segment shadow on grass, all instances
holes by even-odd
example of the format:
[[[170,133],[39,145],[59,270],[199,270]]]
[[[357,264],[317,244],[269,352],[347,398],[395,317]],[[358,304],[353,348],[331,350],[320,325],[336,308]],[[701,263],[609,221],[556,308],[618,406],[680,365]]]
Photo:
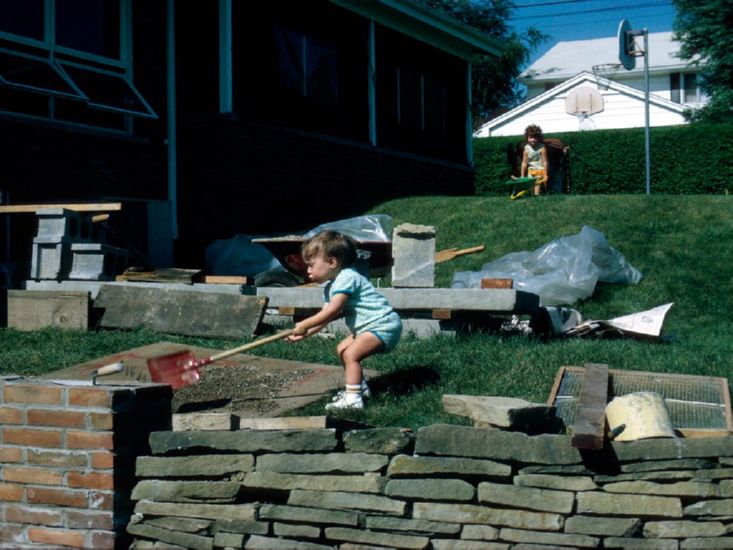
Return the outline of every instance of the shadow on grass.
[[[417,390],[423,389],[429,386],[437,385],[440,380],[440,376],[432,367],[426,366],[414,366],[394,372],[376,377],[369,381],[369,386],[371,391],[375,395],[390,393],[396,395],[405,395]]]

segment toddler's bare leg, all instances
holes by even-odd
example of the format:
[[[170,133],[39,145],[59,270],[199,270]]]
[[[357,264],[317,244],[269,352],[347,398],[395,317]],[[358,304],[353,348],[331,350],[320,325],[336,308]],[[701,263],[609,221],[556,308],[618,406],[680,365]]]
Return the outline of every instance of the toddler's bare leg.
[[[337,351],[345,368],[345,383],[352,385],[360,385],[363,379],[363,374],[361,361],[367,357],[376,353],[382,349],[383,345],[382,341],[376,336],[368,331],[355,337],[349,336],[343,340],[337,347]]]

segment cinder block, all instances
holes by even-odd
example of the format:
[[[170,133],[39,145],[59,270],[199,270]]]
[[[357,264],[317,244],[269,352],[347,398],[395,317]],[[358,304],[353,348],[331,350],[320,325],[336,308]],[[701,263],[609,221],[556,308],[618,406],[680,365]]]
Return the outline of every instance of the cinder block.
[[[37,280],[61,280],[67,278],[71,266],[70,243],[66,238],[58,240],[54,237],[36,237],[33,242],[32,247],[32,254],[30,279]]]
[[[53,240],[57,241],[66,240],[78,242],[90,242],[93,238],[93,225],[90,213],[83,213],[61,208],[48,208],[37,210],[38,226],[36,237],[46,239],[46,242]]]
[[[434,287],[435,255],[435,228],[431,226],[408,224],[401,224],[394,229],[392,247],[393,254],[392,287],[408,287],[417,288]]]
[[[70,245],[71,265],[68,279],[82,280],[113,281],[117,273],[123,272],[127,265],[128,257],[128,251],[98,243],[73,243]]]

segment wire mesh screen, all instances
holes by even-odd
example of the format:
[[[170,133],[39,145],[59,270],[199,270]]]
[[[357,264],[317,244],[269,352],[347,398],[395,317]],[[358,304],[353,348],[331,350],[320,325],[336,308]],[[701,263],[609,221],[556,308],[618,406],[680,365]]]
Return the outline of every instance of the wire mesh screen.
[[[626,371],[609,370],[609,399],[635,392],[648,391],[659,393],[664,399],[670,414],[672,424],[675,429],[693,428],[698,429],[731,429],[730,401],[727,380],[722,378]],[[556,407],[557,414],[568,427],[574,423],[577,409],[577,403],[583,379],[584,369],[576,367],[562,367],[556,393],[550,400]]]

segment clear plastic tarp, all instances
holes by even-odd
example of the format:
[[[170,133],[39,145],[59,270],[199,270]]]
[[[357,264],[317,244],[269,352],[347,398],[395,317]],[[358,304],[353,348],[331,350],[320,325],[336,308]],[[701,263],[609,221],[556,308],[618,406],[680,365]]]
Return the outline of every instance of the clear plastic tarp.
[[[561,237],[550,242],[531,252],[527,251],[511,253],[497,260],[485,264],[479,272],[456,272],[451,283],[451,288],[480,288],[482,278],[513,278],[513,288],[537,294],[543,306],[570,305],[593,294],[597,282],[636,284],[641,280],[642,274],[627,262],[621,253],[609,245],[605,236],[597,230],[585,225],[578,234]]]
[[[213,241],[206,249],[205,256],[207,272],[216,275],[231,275],[254,276],[265,271],[285,269],[270,251],[261,244],[253,243],[252,239],[284,236],[283,234],[273,235],[259,235],[255,236],[240,234],[228,239]],[[390,216],[381,214],[356,217],[325,223],[314,228],[304,233],[296,235],[308,238],[324,230],[332,230],[344,233],[359,241],[390,242],[392,233],[392,220]]]

